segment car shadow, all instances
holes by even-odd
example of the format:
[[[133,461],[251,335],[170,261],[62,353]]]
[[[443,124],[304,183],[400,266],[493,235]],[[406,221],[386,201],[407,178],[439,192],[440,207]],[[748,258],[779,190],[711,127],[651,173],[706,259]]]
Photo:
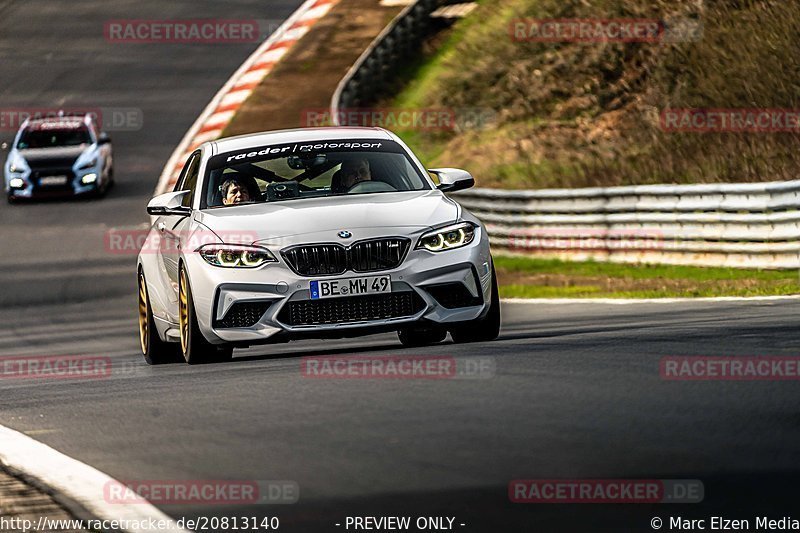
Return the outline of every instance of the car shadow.
[[[15,198],[11,203],[14,207],[27,205],[52,204],[85,203],[98,201],[110,196],[113,188],[104,196],[100,197],[90,193],[86,193],[78,196],[71,195],[55,196],[50,197],[46,196],[38,196],[34,198]]]
[[[318,350],[288,349],[280,351],[273,351],[262,353],[252,353],[240,355],[234,354],[234,358],[232,362],[265,360],[278,359],[289,359],[302,357],[366,353],[387,350],[415,350],[412,348],[405,348],[398,342],[393,343],[375,344],[373,345],[330,348],[323,348]],[[270,345],[261,347],[258,349],[269,349],[269,346],[282,346],[280,345]],[[247,350],[254,350],[253,347]]]

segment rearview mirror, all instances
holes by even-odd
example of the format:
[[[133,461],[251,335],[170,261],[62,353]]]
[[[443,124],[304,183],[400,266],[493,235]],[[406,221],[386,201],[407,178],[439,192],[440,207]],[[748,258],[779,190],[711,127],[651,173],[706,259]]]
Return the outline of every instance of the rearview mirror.
[[[428,169],[429,172],[436,175],[439,181],[438,189],[442,191],[452,192],[469,188],[475,185],[474,177],[468,172],[464,170],[452,168],[440,168],[438,169]]]
[[[191,208],[182,205],[184,198],[192,191],[187,190],[167,193],[152,198],[147,207],[148,214],[156,216],[170,215],[187,216],[191,214]]]
[[[309,154],[311,155],[291,156],[287,159],[287,165],[294,170],[305,170],[325,164],[327,161],[327,154]]]

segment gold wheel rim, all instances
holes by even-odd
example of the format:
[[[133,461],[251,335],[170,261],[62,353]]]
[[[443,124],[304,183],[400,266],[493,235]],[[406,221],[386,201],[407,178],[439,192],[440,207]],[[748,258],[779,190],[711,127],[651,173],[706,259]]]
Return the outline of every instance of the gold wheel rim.
[[[147,353],[149,338],[149,327],[148,314],[147,295],[146,288],[143,276],[140,273],[139,280],[138,302],[139,318],[139,327],[140,345],[143,355]]]
[[[184,356],[187,352],[189,328],[188,301],[186,286],[187,281],[186,278],[185,273],[182,269],[180,273],[179,290],[179,311],[180,333],[181,346]]]

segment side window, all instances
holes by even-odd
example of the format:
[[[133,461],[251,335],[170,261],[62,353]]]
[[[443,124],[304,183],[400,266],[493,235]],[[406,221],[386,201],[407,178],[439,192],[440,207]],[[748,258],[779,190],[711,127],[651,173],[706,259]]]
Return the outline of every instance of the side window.
[[[186,207],[191,207],[198,179],[201,157],[200,152],[194,152],[190,158],[182,171],[176,186],[175,191],[191,190],[192,192],[183,199],[182,205]]]
[[[186,190],[184,186],[185,181],[187,173],[190,168],[194,164],[195,160],[199,155],[199,152],[194,152],[196,153],[191,154],[186,163],[183,167],[176,182],[174,187],[173,192],[177,192],[179,191]]]

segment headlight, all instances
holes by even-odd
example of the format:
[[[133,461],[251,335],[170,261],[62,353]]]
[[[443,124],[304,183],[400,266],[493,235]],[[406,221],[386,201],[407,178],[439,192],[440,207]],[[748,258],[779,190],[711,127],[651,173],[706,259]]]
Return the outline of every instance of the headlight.
[[[257,246],[222,244],[208,244],[197,249],[203,259],[208,263],[215,266],[230,268],[256,268],[268,262],[277,262],[276,258],[268,249]]]
[[[423,248],[435,252],[462,247],[472,242],[475,232],[475,227],[472,223],[466,222],[450,226],[424,234],[420,239],[416,248]]]
[[[95,173],[91,173],[84,175],[81,179],[81,183],[86,185],[91,184],[96,182],[97,178],[97,174]]]
[[[85,170],[90,169],[96,166],[97,164],[97,159],[92,159],[92,160],[86,163],[85,163],[78,167],[78,170]]]
[[[15,189],[23,188],[25,187],[25,183],[23,179],[21,178],[14,178],[9,181],[9,187]]]

